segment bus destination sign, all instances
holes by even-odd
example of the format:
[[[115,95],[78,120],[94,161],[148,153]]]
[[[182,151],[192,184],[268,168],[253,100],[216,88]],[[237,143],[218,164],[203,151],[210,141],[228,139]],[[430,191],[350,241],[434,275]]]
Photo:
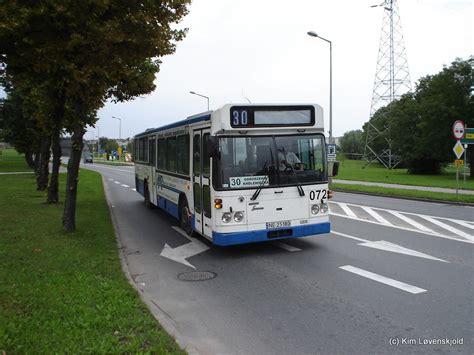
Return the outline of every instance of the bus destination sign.
[[[230,120],[232,128],[268,127],[302,126],[310,126],[314,125],[315,117],[314,107],[306,105],[296,105],[292,106],[234,106],[230,108]]]

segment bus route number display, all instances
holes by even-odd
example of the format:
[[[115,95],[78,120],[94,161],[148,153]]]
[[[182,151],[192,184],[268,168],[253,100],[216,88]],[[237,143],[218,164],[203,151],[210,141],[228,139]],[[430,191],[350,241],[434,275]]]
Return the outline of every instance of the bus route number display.
[[[315,116],[313,106],[304,106],[281,106],[277,107],[265,106],[234,106],[230,108],[230,123],[233,128],[266,127],[302,126],[310,126],[314,124]]]

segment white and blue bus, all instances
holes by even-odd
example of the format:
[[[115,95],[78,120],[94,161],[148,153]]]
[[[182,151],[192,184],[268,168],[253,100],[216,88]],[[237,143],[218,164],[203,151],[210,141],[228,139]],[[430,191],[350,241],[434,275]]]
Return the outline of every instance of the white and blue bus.
[[[190,235],[196,232],[218,245],[231,245],[300,237],[330,232],[330,227],[327,201],[331,196],[328,186],[328,170],[322,108],[318,105],[228,104],[217,110],[199,114],[178,122],[154,129],[149,129],[135,136],[135,170],[136,190],[143,196],[147,207],[157,206],[178,219],[183,230]],[[337,171],[337,164],[331,170]]]

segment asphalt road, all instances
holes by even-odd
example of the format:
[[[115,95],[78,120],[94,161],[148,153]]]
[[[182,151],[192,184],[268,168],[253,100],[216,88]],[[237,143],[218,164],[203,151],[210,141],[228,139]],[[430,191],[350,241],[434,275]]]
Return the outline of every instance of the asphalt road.
[[[331,219],[333,233],[276,243],[257,244],[225,248],[213,246],[200,238],[187,239],[175,229],[177,222],[162,211],[145,209],[142,196],[135,192],[133,167],[113,167],[94,164],[86,166],[102,173],[127,264],[135,286],[162,322],[190,352],[209,354],[298,354],[331,353],[363,354],[372,353],[474,353],[474,208],[343,193],[337,193],[331,205]],[[183,281],[178,277],[181,273],[192,271],[212,271],[217,277],[204,281]],[[180,262],[162,256],[164,248],[184,255],[193,245],[201,252]]]

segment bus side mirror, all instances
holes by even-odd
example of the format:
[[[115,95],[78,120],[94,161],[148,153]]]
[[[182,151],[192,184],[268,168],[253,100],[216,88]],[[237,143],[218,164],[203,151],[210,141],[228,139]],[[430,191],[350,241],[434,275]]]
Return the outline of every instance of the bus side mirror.
[[[218,153],[218,147],[219,149],[218,142],[218,138],[214,136],[209,136],[208,140],[207,141],[207,150],[209,158],[213,158],[217,157]]]
[[[328,162],[328,173],[329,177],[334,177],[338,175],[339,166],[339,162],[338,161]]]

